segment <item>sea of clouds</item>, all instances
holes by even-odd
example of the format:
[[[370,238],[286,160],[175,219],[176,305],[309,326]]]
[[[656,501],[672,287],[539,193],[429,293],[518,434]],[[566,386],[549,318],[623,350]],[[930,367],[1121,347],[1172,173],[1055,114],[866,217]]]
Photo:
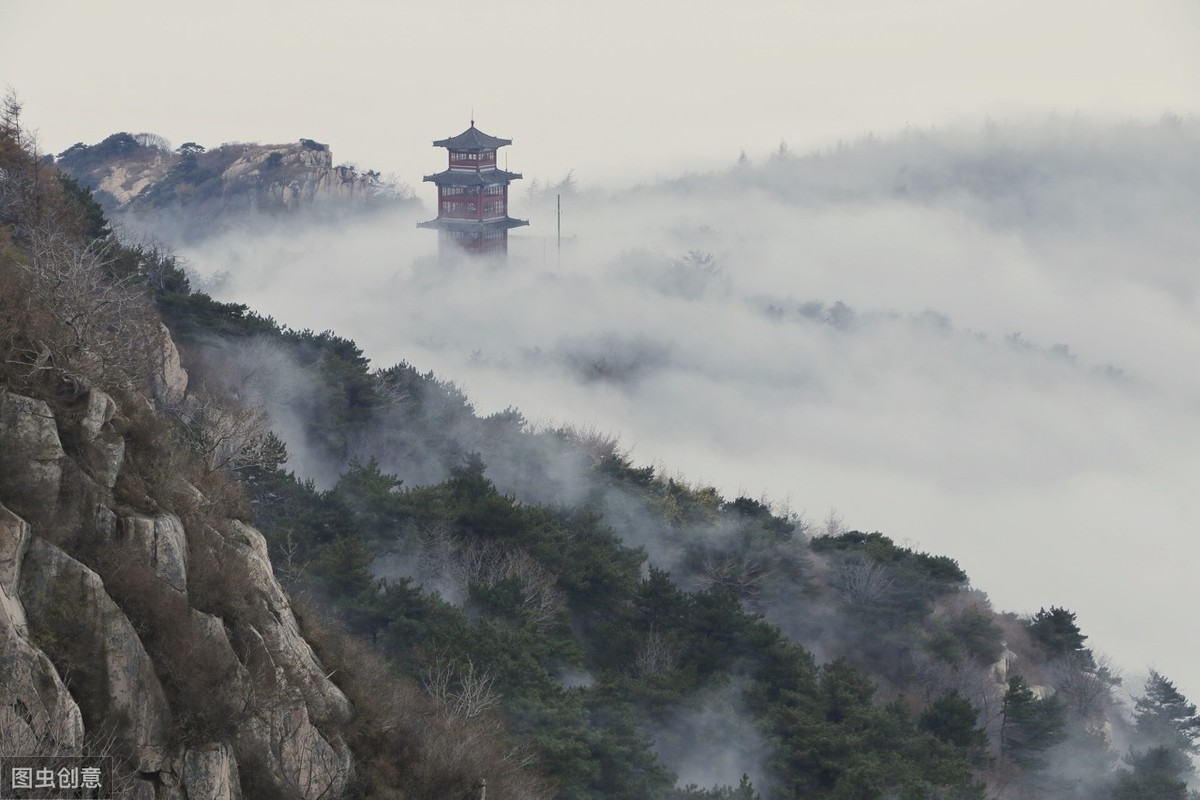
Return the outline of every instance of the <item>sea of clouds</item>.
[[[561,250],[556,237],[556,191],[527,193],[514,184],[510,211],[533,222],[514,232],[507,264],[436,261],[436,235],[414,225],[433,214],[413,209],[319,225],[252,222],[181,252],[207,289],[295,327],[333,330],[358,342],[378,367],[404,360],[457,382],[484,414],[515,405],[536,424],[577,423],[618,434],[637,460],[735,495],[762,496],[816,520],[835,509],[849,527],[883,532],[907,544],[956,558],[998,608],[1027,613],[1052,604],[1071,608],[1094,645],[1134,672],[1153,664],[1194,697],[1200,695],[1200,672],[1178,617],[1195,605],[1200,483],[1200,269],[1200,123],[1175,118],[1118,126],[1055,117],[1036,124],[982,126],[866,139],[820,153],[758,156],[724,170],[646,186],[564,187]]]

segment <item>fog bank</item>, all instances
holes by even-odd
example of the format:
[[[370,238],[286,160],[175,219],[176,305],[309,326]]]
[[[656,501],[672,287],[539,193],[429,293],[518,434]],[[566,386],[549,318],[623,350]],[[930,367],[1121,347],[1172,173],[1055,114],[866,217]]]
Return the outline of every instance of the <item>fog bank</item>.
[[[1052,604],[1072,608],[1093,644],[1132,668],[1151,661],[1193,697],[1200,694],[1200,672],[1165,607],[1190,607],[1199,546],[1190,534],[1200,519],[1194,487],[1200,475],[1200,379],[1190,367],[1200,356],[1196,255],[1200,247],[1200,125],[1174,117],[1139,125],[1102,126],[1064,117],[1032,125],[993,125],[861,141],[820,153],[759,155],[725,170],[632,189],[582,189],[563,198],[565,243],[558,261],[552,195],[513,195],[513,214],[532,219],[505,266],[435,263],[436,236],[414,227],[421,211],[317,227],[261,227],[230,234],[183,253],[213,292],[298,327],[329,328],[356,340],[379,367],[403,359],[461,385],[484,414],[513,405],[542,425],[569,421],[619,433],[637,459],[716,485],[727,494],[765,495],[819,519],[835,506],[848,524],[956,558],[998,607],[1027,612]]]

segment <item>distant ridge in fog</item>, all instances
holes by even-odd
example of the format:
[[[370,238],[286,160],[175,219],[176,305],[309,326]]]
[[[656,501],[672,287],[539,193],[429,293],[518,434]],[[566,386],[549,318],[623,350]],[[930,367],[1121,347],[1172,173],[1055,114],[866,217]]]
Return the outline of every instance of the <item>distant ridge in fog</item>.
[[[211,149],[190,141],[173,150],[167,140],[153,134],[115,133],[96,145],[76,144],[57,156],[57,165],[93,193],[108,214],[138,229],[148,229],[169,240],[189,240],[219,232],[253,211],[278,216],[313,210],[331,213],[362,212],[412,199],[409,188],[372,170],[360,171],[352,164],[335,165],[331,146],[304,138],[293,144],[259,144],[230,142]]]

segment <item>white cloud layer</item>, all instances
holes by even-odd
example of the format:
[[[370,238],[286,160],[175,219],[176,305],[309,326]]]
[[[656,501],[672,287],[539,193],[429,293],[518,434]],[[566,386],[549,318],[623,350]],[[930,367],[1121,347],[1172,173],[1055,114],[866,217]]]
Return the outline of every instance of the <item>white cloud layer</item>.
[[[231,234],[184,254],[199,273],[230,272],[219,292],[297,327],[331,328],[358,341],[379,367],[404,359],[460,383],[485,414],[514,404],[533,420],[578,422],[619,433],[638,461],[656,463],[734,494],[766,495],[820,519],[834,506],[850,525],[956,558],[999,608],[1027,612],[1052,604],[1071,607],[1094,645],[1133,670],[1151,663],[1200,697],[1193,645],[1178,619],[1196,604],[1200,468],[1200,273],[1194,268],[1200,228],[1200,126],[1177,120],[1110,128],[1066,119],[1035,126],[995,126],[870,141],[804,158],[786,157],[650,188],[566,197],[561,268],[554,251],[552,197],[521,200],[535,223],[503,269],[468,263],[443,268],[430,260],[436,236],[412,227],[419,214],[346,223],[340,228],[267,229]]]

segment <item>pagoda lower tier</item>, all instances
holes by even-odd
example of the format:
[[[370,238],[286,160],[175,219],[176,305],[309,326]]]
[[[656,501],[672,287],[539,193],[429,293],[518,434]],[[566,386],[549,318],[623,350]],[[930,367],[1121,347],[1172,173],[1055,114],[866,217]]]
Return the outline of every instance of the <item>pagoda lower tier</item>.
[[[449,245],[472,255],[502,254],[507,252],[507,237],[509,229],[529,225],[528,221],[505,216],[500,218],[486,220],[458,219],[443,217],[418,223],[418,227],[439,230],[439,248],[443,253],[449,252]]]

